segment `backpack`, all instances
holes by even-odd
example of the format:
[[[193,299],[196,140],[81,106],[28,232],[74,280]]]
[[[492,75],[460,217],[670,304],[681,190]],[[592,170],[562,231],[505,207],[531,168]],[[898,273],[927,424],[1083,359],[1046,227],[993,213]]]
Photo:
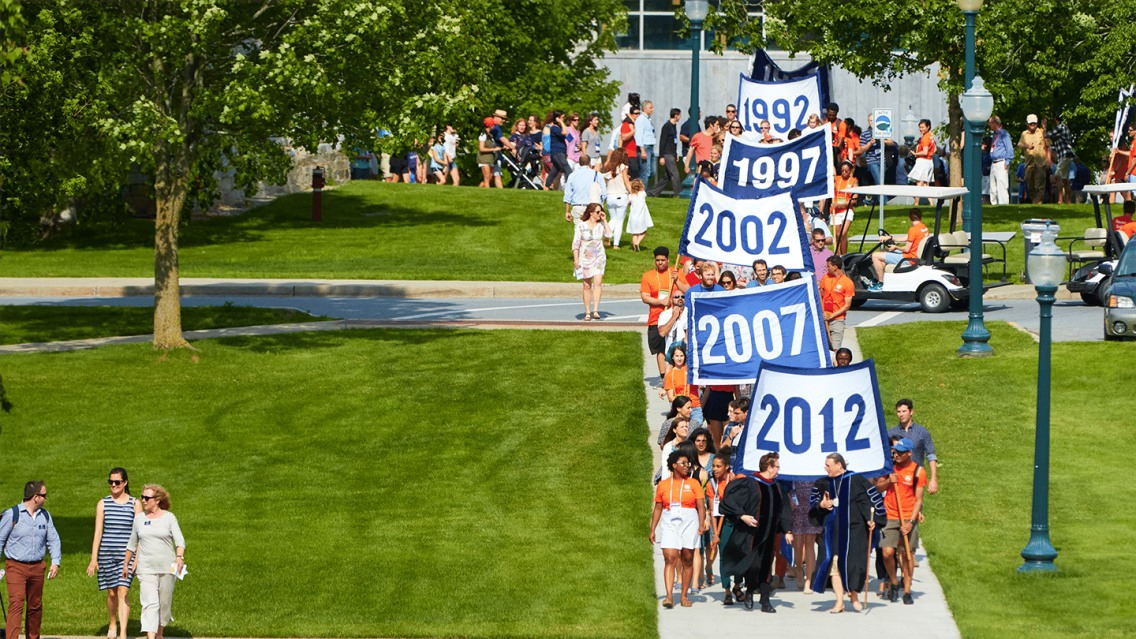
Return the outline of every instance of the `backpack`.
[[[12,528],[13,530],[20,517],[20,504],[15,506],[11,507],[12,519]],[[45,508],[38,509],[44,513],[49,525],[51,525],[52,521],[50,514]],[[9,534],[12,532],[9,529]],[[1,552],[4,549],[0,549]],[[1,638],[4,635],[0,635]]]

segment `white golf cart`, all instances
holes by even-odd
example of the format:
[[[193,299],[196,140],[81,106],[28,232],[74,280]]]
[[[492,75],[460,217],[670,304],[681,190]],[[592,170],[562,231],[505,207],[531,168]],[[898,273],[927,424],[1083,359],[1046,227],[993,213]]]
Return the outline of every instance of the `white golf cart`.
[[[942,225],[943,204],[970,193],[967,189],[956,187],[926,187],[902,185],[877,185],[845,189],[846,193],[863,196],[908,197],[919,203],[921,197],[936,201],[933,226],[924,219],[931,233],[916,247],[915,258],[904,258],[899,264],[886,266],[882,289],[868,290],[878,280],[872,262],[872,254],[883,247],[879,235],[895,235],[894,241],[901,242],[906,232],[889,234],[883,228],[883,214],[881,208],[877,236],[868,235],[876,205],[866,211],[864,235],[849,237],[849,247],[858,242],[857,249],[842,256],[845,272],[855,285],[854,308],[871,299],[918,302],[926,313],[942,313],[952,306],[963,309],[969,297],[969,267],[970,259],[968,234],[962,230],[944,229]],[[981,255],[984,270],[991,264],[1002,263],[1002,283],[983,283],[983,290],[1005,285],[1005,243],[1014,235],[983,233],[983,244],[1000,244],[1002,255],[999,259],[985,253]]]
[[[1065,286],[1071,293],[1078,293],[1087,305],[1099,306],[1107,300],[1109,275],[1115,269],[1119,257],[1129,239],[1120,231],[1114,229],[1110,202],[1112,194],[1136,191],[1136,185],[1128,182],[1104,185],[1087,185],[1083,191],[1090,196],[1094,207],[1096,227],[1087,229],[1083,237],[1063,237],[1058,240],[1072,240],[1067,256],[1071,272]],[[1083,246],[1078,251],[1077,242],[1083,242]],[[1104,205],[1104,218],[1101,209],[1102,197]]]

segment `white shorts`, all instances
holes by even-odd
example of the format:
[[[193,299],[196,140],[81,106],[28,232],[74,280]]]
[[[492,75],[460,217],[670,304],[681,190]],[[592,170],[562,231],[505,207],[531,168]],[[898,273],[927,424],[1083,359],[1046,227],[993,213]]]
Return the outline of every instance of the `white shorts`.
[[[845,223],[846,222],[851,223],[854,219],[854,210],[850,209],[843,212],[833,214],[833,226],[837,226]]]
[[[661,548],[666,549],[696,549],[700,547],[700,536],[698,532],[699,523],[697,509],[691,508],[681,508],[676,510],[664,509],[657,532]]]
[[[931,160],[927,158],[918,158],[912,170],[908,175],[908,182],[925,182],[929,184],[934,181],[934,166]]]

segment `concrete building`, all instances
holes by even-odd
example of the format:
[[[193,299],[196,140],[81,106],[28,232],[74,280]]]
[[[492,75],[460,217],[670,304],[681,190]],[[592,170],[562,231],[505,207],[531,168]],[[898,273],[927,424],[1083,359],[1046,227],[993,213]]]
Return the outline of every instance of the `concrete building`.
[[[612,121],[616,123],[627,93],[636,92],[656,106],[652,121],[658,130],[665,121],[670,107],[682,108],[682,122],[686,121],[690,104],[691,60],[690,42],[676,35],[680,23],[672,17],[677,0],[625,0],[628,10],[628,30],[617,38],[621,50],[599,61],[623,87],[623,95],[612,113]],[[861,127],[866,125],[868,115],[873,108],[892,108],[897,129],[900,133],[900,121],[910,108],[917,119],[928,118],[935,128],[948,120],[947,95],[938,88],[938,68],[936,64],[924,72],[906,76],[892,81],[887,91],[873,85],[870,80],[861,81],[839,67],[831,68],[832,99],[840,105],[840,118],[852,117]],[[750,56],[731,51],[719,56],[706,49],[714,35],[703,32],[700,60],[700,89],[699,102],[703,115],[724,115],[726,105],[737,101],[740,74],[750,74]],[[787,52],[772,50],[768,54],[782,69],[791,70],[809,62],[811,58],[802,55],[792,60]],[[760,19],[760,11],[750,15]]]

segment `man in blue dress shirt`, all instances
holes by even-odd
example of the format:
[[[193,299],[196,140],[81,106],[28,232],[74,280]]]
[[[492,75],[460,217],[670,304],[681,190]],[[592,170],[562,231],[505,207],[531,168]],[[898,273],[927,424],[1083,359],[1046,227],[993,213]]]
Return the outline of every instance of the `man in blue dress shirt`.
[[[26,601],[26,639],[39,639],[42,616],[42,598],[45,568],[44,563],[46,552],[50,552],[52,562],[46,578],[53,579],[58,574],[61,552],[60,539],[48,512],[42,507],[48,497],[44,481],[31,481],[26,484],[22,503],[4,511],[0,519],[0,548],[6,558],[6,572],[9,603],[6,624],[6,637],[19,638]]]

